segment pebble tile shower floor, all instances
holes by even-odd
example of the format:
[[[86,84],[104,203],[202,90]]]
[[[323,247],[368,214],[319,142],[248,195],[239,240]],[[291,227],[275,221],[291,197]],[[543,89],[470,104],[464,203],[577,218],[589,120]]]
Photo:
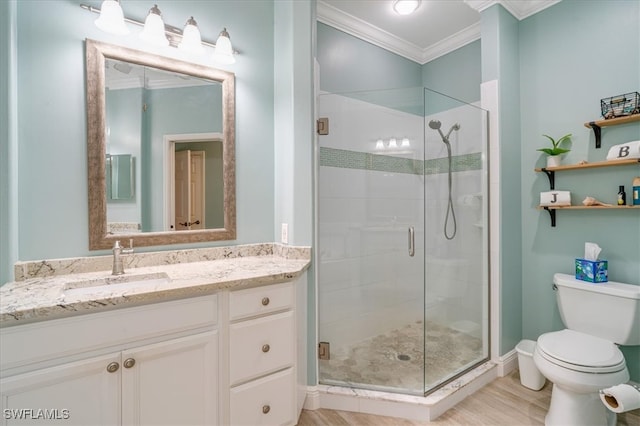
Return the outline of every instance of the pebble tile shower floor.
[[[401,328],[359,342],[353,346],[345,348],[331,348],[331,360],[320,360],[320,377],[322,383],[331,384],[360,385],[366,389],[369,385],[412,390],[420,392],[424,386],[422,374],[424,370],[427,388],[482,357],[483,348],[481,339],[428,320],[426,328],[426,346],[423,346],[423,322],[419,321]]]

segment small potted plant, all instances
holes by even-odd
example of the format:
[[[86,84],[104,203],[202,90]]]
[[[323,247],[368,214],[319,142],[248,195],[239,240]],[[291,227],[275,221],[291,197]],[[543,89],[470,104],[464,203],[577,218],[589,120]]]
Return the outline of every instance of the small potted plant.
[[[547,135],[542,135],[549,139],[552,145],[552,148],[541,148],[537,150],[543,152],[548,155],[547,160],[547,167],[556,167],[560,165],[561,161],[561,155],[570,151],[570,149],[561,148],[560,145],[571,138],[572,134],[568,134],[563,136],[559,139],[557,141],[553,138]]]

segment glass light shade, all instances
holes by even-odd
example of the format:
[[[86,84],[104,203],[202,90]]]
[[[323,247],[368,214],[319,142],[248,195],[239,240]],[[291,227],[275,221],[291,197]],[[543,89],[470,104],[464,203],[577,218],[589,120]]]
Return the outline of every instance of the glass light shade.
[[[224,64],[231,64],[235,63],[235,58],[233,54],[233,49],[231,44],[229,35],[225,27],[220,34],[216,42],[216,46],[214,56],[214,61]]]
[[[389,141],[388,147],[391,149],[394,149],[398,147],[397,142],[398,141],[394,138],[391,138]]]
[[[95,25],[103,31],[116,35],[125,35],[129,33],[129,31],[125,24],[123,12],[119,2],[115,0],[106,0],[102,2],[100,16],[95,22]]]
[[[383,150],[384,148],[384,144],[382,140],[383,139],[378,139],[380,140],[377,140],[375,147],[376,150]]]
[[[393,8],[395,12],[401,15],[407,15],[411,14],[416,11],[419,6],[421,2],[420,0],[396,0],[393,5]]]
[[[401,143],[401,147],[405,147],[406,148],[410,147],[410,142],[408,138],[403,138]]]
[[[205,51],[202,46],[201,35],[196,22],[192,16],[187,22],[184,28],[181,43],[177,46],[182,50],[192,53],[197,54],[201,54]]]
[[[143,30],[140,34],[141,39],[151,44],[159,46],[168,46],[169,42],[166,36],[164,23],[161,17],[160,9],[155,5],[149,12],[146,18]]]

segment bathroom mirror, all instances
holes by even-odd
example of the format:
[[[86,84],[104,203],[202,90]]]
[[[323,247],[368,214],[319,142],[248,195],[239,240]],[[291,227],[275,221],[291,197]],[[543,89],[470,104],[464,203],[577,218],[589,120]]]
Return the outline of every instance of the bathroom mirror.
[[[229,72],[92,40],[86,40],[86,65],[89,222],[89,249],[94,250],[111,248],[116,240],[122,240],[126,246],[131,239],[134,246],[146,246],[236,239],[235,188],[235,75]],[[132,192],[131,197],[125,200],[112,200],[107,185],[109,158],[130,155],[136,166],[129,168]],[[200,174],[200,184],[185,183],[175,159],[186,157],[189,170],[197,170]],[[190,210],[193,205],[200,206],[195,212]],[[185,192],[180,188],[196,188]],[[178,200],[186,200],[180,208]],[[181,151],[190,151],[185,156]]]

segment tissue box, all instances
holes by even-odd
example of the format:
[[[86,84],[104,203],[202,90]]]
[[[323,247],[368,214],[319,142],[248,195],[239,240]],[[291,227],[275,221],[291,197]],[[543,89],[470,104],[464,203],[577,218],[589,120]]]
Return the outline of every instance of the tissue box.
[[[602,260],[592,261],[584,259],[576,259],[575,261],[576,279],[594,283],[603,283],[608,281],[608,260]]]

